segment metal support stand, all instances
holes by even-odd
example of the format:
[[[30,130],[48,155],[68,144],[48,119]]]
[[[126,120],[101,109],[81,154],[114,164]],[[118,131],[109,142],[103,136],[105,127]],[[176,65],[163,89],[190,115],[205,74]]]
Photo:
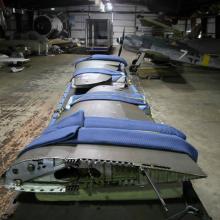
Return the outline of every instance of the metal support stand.
[[[185,216],[189,214],[196,215],[197,215],[199,211],[200,210],[192,206],[188,205],[187,205],[185,209],[177,213],[172,216],[171,215],[168,219],[167,217],[167,220],[172,220],[181,219]]]
[[[143,61],[145,57],[145,51],[140,50],[138,54],[138,56],[134,63],[131,64],[133,65],[131,65],[129,70],[132,72],[137,72],[138,67],[140,66]]]
[[[169,211],[166,204],[164,200],[160,194],[159,190],[157,188],[150,177],[148,173],[144,168],[140,168],[140,170],[145,177],[147,177],[148,181],[151,185],[156,194],[162,205],[165,211],[167,212]]]
[[[189,214],[197,216],[200,210],[192,206],[187,204],[185,208],[181,211],[165,219],[168,220],[179,220],[183,218],[185,216]],[[166,213],[168,213],[169,209],[168,211],[167,205],[161,195],[159,191],[150,177],[146,169],[142,168],[140,168],[141,173],[146,177],[148,181],[151,185],[155,192],[163,207]]]

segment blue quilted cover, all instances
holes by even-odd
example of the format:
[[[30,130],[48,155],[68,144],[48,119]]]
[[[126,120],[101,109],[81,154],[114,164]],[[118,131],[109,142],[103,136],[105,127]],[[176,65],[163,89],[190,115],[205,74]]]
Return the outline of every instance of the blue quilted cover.
[[[121,63],[122,63],[126,66],[128,65],[127,61],[123,58],[115,55],[109,55],[95,54],[97,55],[93,55],[83,58],[81,58],[75,61],[75,66],[79,63],[84,61],[95,60],[111,61],[115,61]]]
[[[130,104],[139,105],[144,105],[144,106],[149,108],[149,107],[146,103],[144,98],[143,95],[142,95],[138,93],[134,93],[118,92],[101,91],[99,92],[92,92],[81,95],[75,95],[70,98],[70,102],[67,104],[71,106],[77,103],[85,101],[97,100],[101,100],[118,101],[125,102]]]
[[[72,145],[81,144],[94,144],[131,147],[138,148],[151,149],[164,151],[168,151],[187,154],[194,160],[197,161],[198,153],[195,148],[185,141],[185,135],[176,129],[163,124],[159,124],[147,121],[130,120],[126,120],[97,117],[85,117],[83,111],[78,112],[73,114],[50,126],[36,139],[21,152],[20,155],[32,149],[47,146],[53,144],[68,144]]]

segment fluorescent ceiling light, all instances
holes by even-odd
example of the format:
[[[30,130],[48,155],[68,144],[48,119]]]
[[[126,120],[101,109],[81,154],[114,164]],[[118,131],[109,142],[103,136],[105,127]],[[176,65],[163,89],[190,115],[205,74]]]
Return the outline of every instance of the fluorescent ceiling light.
[[[102,0],[95,0],[95,5],[98,6],[100,5],[100,1]]]
[[[112,11],[113,7],[111,3],[112,2],[108,2],[106,5],[106,10],[108,11]]]
[[[100,3],[100,8],[101,12],[105,12],[105,6],[101,1]]]

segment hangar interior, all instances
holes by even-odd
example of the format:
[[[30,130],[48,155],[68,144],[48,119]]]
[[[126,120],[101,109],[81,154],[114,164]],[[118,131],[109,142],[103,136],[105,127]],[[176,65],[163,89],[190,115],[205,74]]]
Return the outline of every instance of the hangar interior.
[[[189,219],[218,220],[220,207],[220,72],[220,2],[216,0],[166,0],[37,0],[0,0],[0,157],[0,219],[16,220],[21,219],[99,219]]]

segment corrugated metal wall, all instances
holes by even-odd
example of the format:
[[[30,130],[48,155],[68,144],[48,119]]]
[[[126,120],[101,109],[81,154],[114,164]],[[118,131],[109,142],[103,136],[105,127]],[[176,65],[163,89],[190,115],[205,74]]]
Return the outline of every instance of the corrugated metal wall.
[[[145,33],[149,35],[151,34],[151,28],[147,27],[141,27],[139,20],[135,17],[139,14],[143,14],[147,12],[148,16],[152,17],[156,17],[156,15],[149,13],[147,8],[133,5],[126,5],[114,4],[114,12],[102,13],[99,10],[99,8],[93,6],[93,7],[84,6],[68,8],[71,26],[71,36],[74,38],[86,39],[85,38],[86,19],[90,18],[93,19],[111,19],[113,23],[113,40],[114,44],[117,44],[116,41],[117,38],[122,36],[124,26],[126,34],[141,34]],[[88,11],[86,12],[78,12],[80,11]]]
[[[124,28],[125,27],[126,34],[135,34],[140,35],[145,34],[151,37],[152,33],[152,27],[145,27],[141,26],[139,19],[137,19],[137,15],[146,15],[152,19],[158,16],[154,14],[149,12],[147,8],[143,6],[129,5],[114,4],[114,13],[101,13],[98,7],[92,6],[91,7],[87,6],[83,6],[68,8],[71,24],[71,36],[74,38],[86,39],[85,38],[86,19],[90,18],[101,19],[112,19],[113,25],[113,42],[116,46],[116,39],[121,36]],[[207,35],[215,37],[215,18],[209,17],[207,25]],[[179,20],[177,25],[174,26],[182,31],[189,30],[191,29],[190,21],[189,19],[186,26],[186,20]],[[197,19],[195,23],[200,23],[202,19]],[[78,12],[83,11],[85,12]]]
[[[41,11],[42,14],[53,13],[61,13],[67,14],[67,17],[69,17],[69,22],[71,25],[71,37],[74,38],[85,39],[86,35],[86,19],[90,18],[101,19],[111,19],[113,23],[113,40],[115,46],[116,44],[116,39],[121,36],[124,28],[125,27],[126,34],[135,34],[140,35],[145,34],[151,37],[152,33],[152,27],[145,27],[141,26],[139,19],[137,19],[137,15],[143,15],[147,16],[152,19],[158,16],[150,12],[147,8],[143,6],[122,4],[113,4],[114,12],[101,13],[99,7],[93,6],[77,6],[65,8],[56,8],[56,11],[52,12],[47,9]],[[216,30],[215,25],[215,17],[208,17],[207,22],[207,35],[214,38]],[[179,20],[177,25],[174,26],[183,32],[185,29],[190,30],[191,28],[190,24],[190,20],[188,20],[188,24],[186,28],[186,20]],[[15,16],[11,16],[11,19],[8,20],[8,24],[9,30],[14,31],[16,30]],[[202,19],[196,19],[196,23],[200,23]],[[26,15],[23,16],[23,21],[26,21]],[[26,31],[26,29],[23,30]]]

